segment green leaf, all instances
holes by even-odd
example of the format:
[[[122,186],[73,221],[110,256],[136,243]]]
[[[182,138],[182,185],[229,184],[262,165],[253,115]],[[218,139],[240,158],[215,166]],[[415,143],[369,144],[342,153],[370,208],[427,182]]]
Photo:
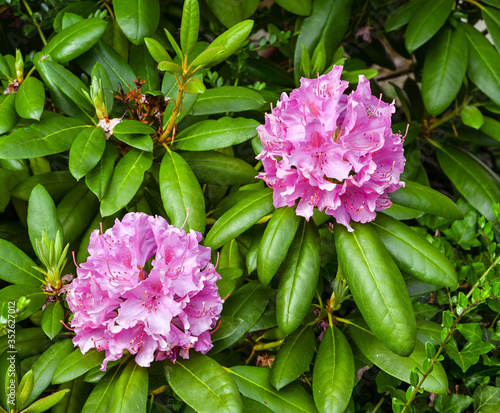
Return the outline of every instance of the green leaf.
[[[73,118],[58,116],[34,123],[30,127],[20,128],[9,135],[3,137],[0,141],[0,158],[5,159],[19,159],[34,158],[63,152],[69,150],[75,138],[82,129],[87,128],[81,122]]]
[[[97,42],[104,32],[107,22],[98,18],[89,18],[76,23],[62,30],[60,33],[56,34],[42,50],[43,55],[48,54],[61,63],[65,63],[70,61],[87,51]]]
[[[165,28],[164,31],[172,47],[178,58],[182,61],[184,58],[184,56],[178,44],[170,32],[170,31]]]
[[[319,241],[319,236],[314,222],[308,223],[303,219],[288,252],[283,268],[283,272],[278,289],[276,304],[276,317],[278,326],[285,334],[289,334],[296,330],[299,326],[310,308],[314,296],[319,275],[321,260]]]
[[[112,373],[114,374],[109,374],[99,381],[87,399],[82,409],[81,413],[108,413],[108,409],[110,400],[112,396],[114,388],[117,382],[118,372],[121,370],[117,369]]]
[[[85,183],[93,193],[97,196],[99,200],[102,200],[106,194],[114,168],[116,159],[118,158],[118,151],[115,145],[107,141],[104,153],[97,165],[85,176]]]
[[[145,82],[141,88],[141,93],[144,94],[153,91],[158,91],[160,88],[159,74],[157,69],[155,60],[151,56],[147,49],[145,43],[140,45],[133,45],[130,49],[130,54],[129,63],[137,76]]]
[[[52,379],[52,376],[57,366],[60,362],[63,359],[73,351],[74,346],[71,340],[62,340],[52,345],[46,350],[41,355],[35,362],[32,367],[34,378],[34,387],[23,407],[30,405],[33,401],[37,399],[39,395],[43,393],[50,384]]]
[[[424,371],[422,364],[426,357],[424,345],[418,340],[413,351],[408,357],[402,357],[391,351],[371,332],[367,328],[366,324],[360,319],[355,319],[355,325],[349,325],[349,332],[355,344],[368,359],[382,370],[391,375],[407,383],[410,383],[410,374],[411,370],[416,368],[420,371]],[[422,388],[429,392],[440,394],[447,394],[448,390],[448,383],[447,376],[445,371],[440,363],[436,363],[433,369],[426,379],[423,383]]]
[[[184,90],[186,94],[192,94],[190,95],[196,94],[203,93],[207,90],[202,80],[198,78],[194,77],[193,76],[184,86]]]
[[[439,192],[428,187],[411,181],[406,181],[404,187],[389,195],[391,200],[396,204],[429,213],[430,214],[452,219],[459,220],[463,219],[463,214],[456,204],[447,197]]]
[[[477,387],[473,394],[474,398],[473,408],[475,412],[488,413],[497,413],[500,408],[500,390],[498,387],[488,386],[481,386],[483,385]]]
[[[500,74],[497,69],[500,65],[500,55],[482,33],[475,29],[472,25],[459,23],[465,30],[465,36],[467,37],[469,45],[468,47],[469,51],[467,73],[472,82],[477,85],[479,89],[496,103],[500,105]]]
[[[17,329],[16,332],[16,341],[15,348],[20,359],[22,360],[28,357],[41,354],[44,350],[50,341],[46,335],[40,327]],[[28,289],[25,285],[20,288],[17,288],[19,294],[13,294],[8,297],[2,297],[2,302],[11,301],[11,298],[17,299],[22,296],[26,296],[31,299],[33,299],[35,295],[26,294]],[[8,341],[8,335],[0,336],[0,354],[4,351],[10,348]],[[39,309],[45,300],[45,294],[38,290],[39,294],[38,295],[43,297],[43,302],[39,305]],[[19,287],[17,286],[10,286],[3,289],[2,292],[13,287]],[[21,321],[18,316],[15,321]]]
[[[160,16],[160,7],[159,0],[115,0],[113,3],[116,19],[120,28],[128,39],[134,44],[138,44],[142,43],[145,37],[150,37],[155,31],[158,25]]]
[[[229,347],[239,340],[257,322],[264,312],[270,297],[271,291],[258,281],[253,281],[242,286],[235,292],[231,294],[224,304],[222,312],[223,320],[220,328],[212,334],[212,341],[213,347],[210,353],[216,353]],[[228,326],[223,326],[224,319],[229,320]]]
[[[133,149],[124,156],[118,163],[115,168],[105,196],[101,201],[100,212],[103,217],[111,215],[127,205],[132,199],[140,187],[143,181],[145,171],[151,167],[152,163],[152,154],[144,151]]]
[[[109,402],[108,412],[113,413],[124,413],[133,412],[146,413],[147,409],[148,391],[149,378],[148,375],[148,369],[140,366],[136,363],[135,359],[131,359],[119,377],[113,389],[111,398]]]
[[[276,210],[273,215],[266,228],[258,249],[257,262],[257,270],[259,279],[265,286],[269,283],[278,270],[285,258],[292,242],[300,222],[300,218],[296,213],[294,207],[283,207]]]
[[[183,69],[180,65],[170,61],[163,61],[158,64],[158,70],[163,71],[165,71],[169,73],[182,73]]]
[[[497,222],[497,218],[492,211],[492,204],[497,203],[500,198],[500,178],[477,158],[471,154],[457,147],[448,145],[439,147],[437,153],[439,162],[444,172],[452,182],[456,188],[472,206],[476,209],[490,221]]]
[[[189,55],[195,47],[198,37],[200,15],[198,1],[196,0],[186,0],[183,6],[182,19],[180,33],[181,48],[184,54],[185,55]]]
[[[376,220],[372,224],[380,238],[402,272],[420,280],[424,282],[444,287],[448,287],[453,290],[457,288],[458,284],[457,276],[453,266],[443,254],[423,237],[409,227],[397,220],[383,214],[378,214]]]
[[[260,0],[248,0],[244,1],[238,0],[228,0],[221,2],[217,0],[207,0],[206,2],[210,9],[223,25],[229,28],[245,19],[249,18],[256,10]]]
[[[9,242],[3,239],[0,239],[0,278],[8,283],[25,285],[38,286],[42,283],[43,277],[41,273],[40,273],[32,268],[36,265],[34,261],[29,258],[25,253]]]
[[[420,4],[411,18],[405,34],[405,42],[407,50],[412,53],[436,34],[446,21],[455,4],[454,0],[427,0],[424,4]]]
[[[57,216],[56,209],[54,202],[47,190],[41,185],[37,185],[31,193],[28,206],[28,217],[27,217],[29,237],[33,247],[36,252],[36,240],[42,240],[42,233],[45,232],[48,236],[49,240],[55,241],[57,232],[63,235],[63,228]]]
[[[229,147],[246,141],[257,134],[256,128],[260,123],[252,119],[242,118],[223,117],[217,120],[209,120],[201,121],[188,127],[177,134],[175,140],[175,146],[180,149],[191,151],[202,151]]]
[[[155,130],[153,128],[142,122],[134,120],[124,120],[117,124],[113,129],[113,136],[128,134],[126,135],[135,134],[143,135],[145,134],[150,135],[155,133]]]
[[[331,413],[342,413],[346,408],[351,398],[354,382],[355,369],[353,356],[351,348],[347,340],[340,330],[334,326],[329,326],[324,333],[315,362],[313,374],[313,395],[316,406],[320,412]]]
[[[15,108],[15,104],[17,93],[11,93],[4,95],[0,96],[0,134],[6,133],[16,126],[19,120],[19,117],[17,113]],[[6,138],[3,136],[2,140]]]
[[[0,290],[0,309],[4,303],[17,301],[19,298],[24,297],[30,301],[26,309],[21,314],[16,316],[16,322],[22,321],[30,316],[40,310],[46,299],[45,293],[42,291],[40,287],[36,287],[28,285],[15,284],[17,285],[10,285]],[[20,342],[19,337],[16,337],[16,348],[20,354],[21,351],[18,346]]]
[[[272,211],[274,208],[272,197],[272,190],[267,188],[256,192],[238,203],[220,217],[208,233],[205,239],[205,246],[215,249],[220,247],[244,232],[263,217]]]
[[[170,223],[180,228],[186,220],[186,231],[192,229],[204,233],[206,224],[205,205],[204,197],[199,184],[194,174],[189,166],[179,154],[171,151],[167,151],[162,160],[160,170],[159,181],[161,196],[165,210],[172,222]]]
[[[20,405],[23,405],[33,389],[34,381],[33,374],[33,370],[29,370],[29,371],[25,373],[19,385],[18,392],[19,390],[18,402],[19,400]]]
[[[415,318],[408,293],[402,277],[396,265],[371,225],[352,223],[353,232],[348,232],[347,228],[340,224],[336,224],[334,234],[338,260],[349,286],[350,291],[364,318],[376,336],[391,350],[400,355],[407,356],[412,352],[415,345],[416,329]]]
[[[498,141],[500,141],[500,122],[492,118],[488,117],[484,117],[484,122],[480,130],[482,132],[489,136]]]
[[[191,64],[194,67],[200,66],[203,67],[212,64],[215,60],[221,53],[226,51],[226,48],[222,46],[218,46],[214,47],[210,44],[206,49],[195,58]]]
[[[15,107],[18,114],[21,118],[40,120],[43,110],[45,102],[45,91],[42,83],[31,75],[22,82],[18,90]]]
[[[279,391],[274,389],[269,382],[270,369],[250,366],[235,366],[228,370],[234,379],[242,395],[262,403],[265,401],[266,406],[275,412],[313,413],[318,412],[310,395],[302,386],[297,383],[292,383]]]
[[[301,16],[309,16],[312,11],[312,0],[276,0],[275,2],[280,6],[292,13]]]
[[[74,177],[78,180],[91,171],[99,162],[104,152],[106,145],[106,140],[104,130],[100,127],[84,128],[76,137],[71,146],[69,157],[69,169]]]
[[[12,196],[23,200],[28,201],[31,193],[34,187],[40,184],[49,192],[53,199],[58,200],[62,199],[67,192],[77,183],[69,171],[53,171],[55,172],[50,172],[32,176],[22,181],[13,188],[12,192]]]
[[[333,3],[329,0],[316,0],[313,2],[312,13],[309,17],[305,18],[301,26],[295,49],[294,62],[301,62],[302,58],[302,44],[305,48],[311,57],[318,46],[322,41],[325,46],[325,50],[332,51],[336,50],[343,38],[349,25],[353,1],[349,0],[337,1]],[[300,74],[300,65],[295,63],[295,69],[294,73],[295,81],[298,85]],[[327,66],[333,62],[327,61]]]
[[[475,129],[480,129],[484,123],[484,119],[483,115],[479,109],[475,106],[468,105],[463,107],[460,113],[461,119],[464,124],[471,127]]]
[[[246,162],[236,157],[226,155],[217,151],[206,151],[202,152],[182,152],[181,154],[184,159],[190,166],[199,182],[225,186],[226,185],[242,185],[256,182],[256,172],[254,168]]]
[[[11,75],[11,71],[8,63],[4,56],[3,57],[0,53],[0,78],[3,74],[4,77],[10,77]]]
[[[467,58],[468,54],[467,41],[462,28],[460,26],[455,29],[445,26],[431,42],[426,56],[422,74],[422,95],[425,106],[429,112],[435,117],[445,111],[455,98],[462,84],[467,68]],[[413,1],[411,4],[418,3]]]
[[[487,27],[489,33],[497,50],[500,51],[500,13],[498,10],[491,8],[485,7],[481,9],[481,14],[484,21]]]
[[[171,57],[161,44],[157,41],[151,38],[145,38],[144,40],[149,52],[153,58],[157,63],[159,63],[163,61],[172,61]]]
[[[63,327],[61,321],[64,321],[64,310],[60,302],[52,302],[47,306],[43,312],[42,316],[41,323],[42,328],[47,335],[51,340],[60,332]]]
[[[488,353],[495,348],[495,345],[491,343],[481,341],[467,342],[460,351],[455,340],[450,340],[445,346],[446,352],[450,358],[454,360],[464,373],[472,366],[478,363],[480,356]]]
[[[71,389],[65,389],[55,392],[48,396],[38,400],[32,404],[27,408],[22,413],[40,413],[44,412],[48,410],[59,403],[62,399]]]
[[[426,0],[414,0],[410,2],[405,3],[389,15],[385,25],[385,31],[390,32],[395,30],[407,24],[415,13],[422,5]]]
[[[101,351],[99,352],[93,348],[83,354],[79,348],[78,348],[63,358],[55,369],[52,379],[52,384],[58,384],[67,382],[81,376],[91,369],[101,364],[105,356],[105,352]]]
[[[244,87],[236,86],[222,86],[217,88],[207,89],[203,95],[199,96],[193,107],[193,115],[204,115],[231,112],[236,112],[255,109],[259,109],[264,102],[262,97],[258,92]]]
[[[271,384],[278,390],[279,390],[295,380],[308,369],[314,355],[315,341],[314,333],[312,327],[308,326],[303,326],[286,338],[279,350],[273,363],[270,378]]]
[[[190,355],[189,359],[179,359],[174,363],[166,361],[164,365],[165,371],[165,375],[169,384],[177,395],[187,404],[200,413],[219,412],[237,412],[241,411],[242,403],[238,389],[232,377],[226,372],[224,368],[211,358],[202,354],[194,352]]]

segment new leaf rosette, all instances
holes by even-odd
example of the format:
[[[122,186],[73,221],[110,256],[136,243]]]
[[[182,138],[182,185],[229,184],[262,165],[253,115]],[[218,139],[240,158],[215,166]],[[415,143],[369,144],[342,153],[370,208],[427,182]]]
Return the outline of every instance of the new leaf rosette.
[[[350,94],[344,94],[349,82],[340,80],[343,67],[335,65],[331,72],[315,79],[302,78],[300,87],[292,91],[288,97],[284,92],[271,114],[267,114],[265,124],[257,128],[264,148],[257,158],[262,160],[264,171],[258,175],[274,190],[274,207],[293,206],[299,200],[295,213],[308,219],[312,216],[314,207],[324,211],[352,231],[350,220],[363,223],[374,220],[378,211],[388,208],[391,204],[388,194],[405,185],[399,178],[404,169],[403,140],[400,134],[394,134],[391,129],[391,117],[395,110],[394,103],[388,104],[371,95],[369,80],[360,75],[357,89]]]
[[[125,350],[136,355],[136,363],[147,368],[153,360],[171,359],[175,361],[178,356],[188,358],[190,348],[205,354],[212,348],[210,330],[214,327],[222,309],[222,301],[219,297],[216,282],[220,277],[210,262],[211,249],[200,245],[201,234],[192,230],[188,233],[171,225],[161,217],[154,217],[141,213],[128,213],[121,222],[117,219],[113,227],[101,234],[98,229],[92,233],[88,249],[91,256],[77,270],[78,277],[68,287],[67,301],[74,316],[70,323],[76,334],[72,342],[85,353],[92,348],[107,351],[101,370],[105,370],[108,362],[122,357]],[[149,273],[145,268],[153,256]]]

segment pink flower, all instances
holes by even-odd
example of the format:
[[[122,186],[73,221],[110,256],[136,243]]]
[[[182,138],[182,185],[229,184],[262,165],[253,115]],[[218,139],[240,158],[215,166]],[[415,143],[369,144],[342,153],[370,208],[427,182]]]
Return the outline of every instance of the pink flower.
[[[210,261],[211,253],[209,248],[199,245],[202,235],[192,230],[188,233],[169,224],[161,217],[152,217],[142,213],[128,213],[121,221],[117,220],[112,228],[101,234],[96,230],[91,235],[89,247],[90,257],[77,270],[78,277],[68,286],[67,302],[74,315],[71,324],[76,334],[72,342],[85,353],[92,348],[107,351],[101,369],[105,370],[108,362],[122,357],[125,350],[136,355],[136,362],[145,368],[154,360],[170,359],[175,361],[178,356],[189,359],[189,348],[206,354],[212,348],[210,331],[220,316],[223,301],[219,298],[216,281],[221,278]]]
[[[360,75],[357,89],[348,95],[344,93],[349,83],[341,80],[342,66],[335,66],[331,72],[316,79],[302,78],[300,88],[293,90],[288,97],[284,92],[271,114],[266,114],[265,125],[260,125],[257,129],[264,148],[257,158],[262,160],[264,171],[258,175],[274,190],[273,197],[275,207],[292,206],[299,200],[295,213],[308,219],[312,216],[314,207],[326,212],[351,231],[350,220],[365,223],[375,219],[376,212],[392,206],[388,195],[405,185],[399,180],[404,168],[403,140],[400,134],[394,134],[391,129],[391,116],[395,111],[394,103],[388,104],[371,95],[369,80]]]

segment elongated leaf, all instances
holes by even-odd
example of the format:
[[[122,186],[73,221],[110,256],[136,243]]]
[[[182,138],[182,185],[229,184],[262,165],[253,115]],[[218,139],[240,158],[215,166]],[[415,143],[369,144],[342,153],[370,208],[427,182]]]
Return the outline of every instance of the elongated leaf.
[[[111,373],[107,375],[102,379],[98,383],[89,396],[82,409],[82,413],[107,413],[108,411],[109,403],[112,396],[115,385],[119,376],[118,373],[120,370],[116,369],[111,376]]]
[[[79,121],[75,119],[61,116],[57,116],[34,123],[29,128],[27,127],[18,129],[9,135],[3,137],[0,141],[0,158],[7,159],[19,159],[34,158],[63,152],[70,149],[72,143],[79,132],[86,127]]]
[[[354,361],[350,345],[341,331],[336,326],[329,326],[325,332],[319,348],[315,363],[313,374],[313,395],[316,406],[321,413],[342,413],[347,406],[351,397],[355,374]]]
[[[116,159],[118,158],[118,151],[114,143],[108,142],[103,155],[98,163],[85,177],[85,183],[93,193],[97,196],[99,200],[102,200],[106,194],[114,168]]]
[[[426,186],[410,181],[406,181],[404,187],[395,192],[390,194],[391,201],[395,202],[396,204],[447,218],[459,220],[463,218],[463,214],[456,204],[444,195]]]
[[[312,9],[312,0],[277,0],[276,3],[285,9],[292,13],[302,16],[310,16]]]
[[[279,286],[276,305],[276,316],[279,328],[286,334],[290,334],[298,328],[310,307],[315,292],[318,279],[321,260],[319,244],[319,236],[314,223],[308,223],[303,219],[289,250],[284,265],[283,272]]]
[[[248,366],[235,366],[228,370],[234,379],[242,395],[257,401],[262,402],[274,412],[301,413],[314,413],[318,411],[309,393],[303,387],[296,383],[292,383],[279,391],[275,390],[269,383],[270,370],[267,368],[263,368]]]
[[[47,190],[54,200],[58,201],[63,198],[68,191],[77,183],[69,171],[53,171],[55,172],[50,172],[32,176],[22,181],[13,188],[12,195],[20,199],[28,201],[31,193],[34,187],[40,184]]]
[[[151,167],[152,163],[152,154],[134,149],[124,156],[118,163],[115,168],[106,194],[102,200],[100,210],[103,217],[108,216],[116,212],[128,204],[132,199],[140,187],[143,181],[145,171]]]
[[[42,83],[37,79],[31,76],[23,81],[19,87],[16,99],[16,111],[22,118],[39,120],[43,111],[45,100],[45,91]]]
[[[19,117],[17,113],[15,108],[15,104],[17,93],[11,93],[4,95],[0,96],[0,134],[6,133],[16,126],[19,120]],[[4,139],[4,137],[1,138]]]
[[[385,31],[390,32],[399,28],[407,24],[415,13],[422,5],[426,0],[414,0],[400,6],[400,7],[390,14],[385,25]]]
[[[23,411],[23,413],[41,413],[46,411],[60,402],[65,395],[71,390],[69,389],[63,389],[43,398],[36,401]]]
[[[106,70],[102,64],[98,62],[96,62],[92,69],[91,77],[96,78],[101,82],[104,100],[105,105],[107,109],[108,113],[111,113],[114,104],[113,87],[109,76]]]
[[[193,229],[204,234],[206,222],[204,197],[199,184],[194,174],[189,166],[180,155],[169,150],[163,157],[160,169],[159,183],[163,204],[172,224],[178,227],[182,226],[187,216],[186,231]]]
[[[217,411],[218,412],[236,412],[241,410],[242,406],[241,398],[237,387],[232,377],[215,361],[209,357],[198,353],[192,353],[188,360],[178,359],[175,364],[169,361],[165,362],[165,373],[168,383],[179,397],[190,406],[197,411],[201,413]]]
[[[211,10],[215,15],[227,28],[231,27],[245,19],[250,17],[256,10],[260,0],[248,0],[244,1],[236,0],[227,0],[222,2],[215,0],[206,0],[207,4]]]
[[[146,412],[147,408],[148,390],[148,385],[149,381],[148,374],[148,370],[144,367],[139,366],[133,358],[128,363],[118,379],[116,384],[113,389],[112,395],[108,406],[110,413]]]
[[[443,170],[458,190],[470,204],[489,220],[493,222],[498,222],[492,211],[492,204],[497,203],[500,198],[500,178],[491,170],[478,159],[474,156],[457,147],[447,145],[439,148],[437,153],[439,162]]]
[[[339,263],[348,282],[350,290],[364,318],[376,336],[390,349],[398,354],[406,356],[412,352],[415,345],[416,327],[415,318],[408,293],[402,277],[396,265],[373,228],[367,225],[352,223],[354,232],[348,232],[344,226],[337,224],[335,228],[335,242]]]
[[[59,302],[53,302],[48,305],[43,312],[41,322],[42,328],[49,338],[52,339],[62,330],[61,320],[64,321],[64,310],[62,306]]]
[[[160,7],[159,0],[115,0],[113,4],[117,22],[126,37],[134,44],[139,44],[143,42],[144,37],[150,37],[155,31],[159,23],[160,11]]]
[[[0,239],[0,278],[3,280],[13,284],[29,285],[34,286],[39,286],[43,279],[43,275],[32,268],[36,265],[34,261],[29,258],[25,253],[9,242],[3,239]]]
[[[157,41],[153,39],[149,38],[145,38],[145,43],[148,50],[151,55],[156,62],[159,63],[163,61],[172,61],[171,57],[161,44]]]
[[[16,302],[19,298],[24,297],[30,301],[26,309],[21,314],[16,316],[16,322],[22,321],[30,316],[40,310],[45,301],[45,295],[40,287],[36,287],[28,285],[15,284],[17,285],[10,285],[0,290],[0,309],[4,302]],[[16,346],[18,345],[18,341],[16,341]]]
[[[160,90],[160,85],[159,74],[156,66],[157,66],[155,61],[147,49],[145,44],[141,44],[139,45],[133,45],[130,50],[130,57],[129,62],[136,75],[146,82],[141,86],[141,93]]]
[[[184,3],[182,16],[181,31],[180,35],[181,39],[181,49],[185,55],[189,55],[195,47],[198,37],[200,15],[198,1],[196,0],[186,0]]]
[[[103,154],[106,146],[106,140],[104,130],[100,127],[94,127],[92,128],[85,128],[77,135],[71,147],[69,157],[69,170],[76,179],[80,179],[93,169],[97,165]]]
[[[67,382],[81,376],[91,369],[101,364],[105,356],[104,352],[99,352],[92,348],[83,355],[79,348],[78,348],[61,360],[54,372],[52,379],[52,384],[58,384]]]
[[[432,41],[427,53],[422,74],[422,95],[425,106],[432,115],[436,116],[443,112],[452,102],[459,91],[467,69],[467,58],[468,54],[467,41],[461,26],[459,26],[455,29],[445,26]]]
[[[240,202],[220,217],[208,233],[205,239],[205,245],[213,249],[217,249],[242,233],[267,214],[274,208],[272,198],[272,190],[266,189],[258,191]]]
[[[411,17],[405,36],[406,49],[411,53],[425,43],[436,34],[446,21],[454,5],[454,0],[428,0],[423,4],[421,4],[419,8],[415,10],[415,14]]]
[[[497,69],[500,64],[500,55],[486,38],[486,37],[469,24],[461,24],[465,31],[465,35],[468,40],[469,46],[469,55],[467,71],[468,76],[478,87],[482,92],[492,99],[495,103],[500,104],[500,74]]]
[[[458,285],[457,276],[453,267],[447,258],[436,248],[423,237],[401,222],[386,215],[382,214],[378,214],[376,221],[372,224],[384,244],[391,254],[401,271],[424,282],[436,285],[448,287],[455,290]]]
[[[218,55],[216,59],[210,63],[211,67],[225,60],[235,52],[243,43],[247,38],[251,31],[254,23],[253,20],[245,20],[239,23],[238,23],[220,35],[211,43],[211,47],[223,46],[226,50]]]
[[[307,370],[314,355],[315,339],[313,331],[310,326],[303,326],[286,338],[279,350],[273,363],[270,378],[271,383],[278,391],[299,377],[303,372]]]
[[[349,326],[349,332],[356,345],[369,360],[384,371],[393,376],[410,384],[410,373],[412,369],[417,368],[423,372],[422,364],[426,357],[424,345],[418,340],[413,351],[408,357],[402,357],[391,351],[371,332],[367,328],[366,324],[360,319],[356,319],[355,323],[362,328],[355,326]],[[437,363],[422,385],[422,388],[427,391],[440,394],[446,394],[448,390],[448,382],[446,373],[440,363]]]
[[[481,9],[482,17],[486,24],[489,33],[492,39],[497,50],[500,51],[500,13],[498,10],[491,8],[485,7]]]
[[[265,286],[269,283],[277,271],[287,254],[300,222],[300,218],[296,213],[294,208],[288,207],[283,207],[276,210],[273,215],[267,226],[259,246],[257,256],[257,270],[259,279]]]
[[[256,128],[260,124],[252,119],[223,117],[217,120],[207,120],[199,122],[181,131],[175,138],[175,146],[180,149],[191,151],[202,151],[229,147],[246,141],[257,134]]]
[[[262,96],[257,91],[238,86],[223,86],[206,90],[197,100],[193,107],[193,115],[204,115],[231,112],[236,112],[255,109],[259,109],[264,103]]]
[[[15,348],[21,360],[34,355],[38,355],[42,353],[44,349],[50,341],[46,335],[40,327],[34,327],[32,328],[16,329],[16,341]],[[8,335],[0,336],[0,350],[2,352],[10,348],[8,341]],[[14,300],[23,295],[22,293],[29,298],[33,299],[34,294],[25,294],[28,290],[25,285],[20,289],[18,288],[20,294]],[[1,302],[10,301],[13,296],[7,298]],[[2,292],[8,288],[19,286],[10,286],[3,289]],[[39,290],[41,296],[45,296],[45,294]],[[15,321],[21,321],[18,316]]]

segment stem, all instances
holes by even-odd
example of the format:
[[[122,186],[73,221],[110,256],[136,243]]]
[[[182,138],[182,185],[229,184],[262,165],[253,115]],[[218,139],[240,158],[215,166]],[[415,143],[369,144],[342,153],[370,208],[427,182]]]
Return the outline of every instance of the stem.
[[[500,261],[500,255],[490,266],[483,274],[480,278],[474,285],[465,297],[470,298],[474,290],[481,284],[483,280],[489,273]]]
[[[44,46],[46,46],[48,42],[47,41],[40,26],[36,20],[32,19],[30,19],[33,24],[37,29]],[[32,17],[33,13],[29,5],[26,0],[23,0],[23,3],[29,14],[30,18]]]
[[[175,103],[175,106],[168,124],[161,136],[160,135],[159,142],[165,146],[164,142],[168,139],[176,124],[177,117],[178,117],[182,109],[182,99],[184,86],[187,80],[186,76],[182,72],[180,79],[176,76],[178,87],[178,91]]]
[[[458,112],[459,111],[455,110],[453,111],[447,115],[433,123],[428,127],[428,130],[432,130],[445,123],[454,117],[458,115]]]
[[[372,413],[376,413],[382,405],[385,400],[385,399],[383,396],[379,401],[375,407],[372,411]]]
[[[399,71],[394,72],[378,78],[375,80],[380,81],[381,81],[393,79],[412,72],[413,71],[411,68],[407,68]]]
[[[254,345],[253,350],[256,351],[260,351],[273,349],[279,347],[283,344],[284,339],[278,341],[261,344]]]

